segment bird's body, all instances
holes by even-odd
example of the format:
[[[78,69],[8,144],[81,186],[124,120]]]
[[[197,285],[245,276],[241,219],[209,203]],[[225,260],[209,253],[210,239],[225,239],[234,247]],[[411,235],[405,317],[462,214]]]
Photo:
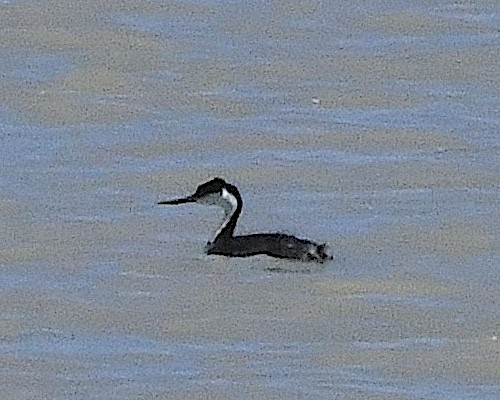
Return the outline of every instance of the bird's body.
[[[262,233],[238,236],[233,236],[237,221],[242,210],[242,198],[237,188],[220,178],[215,178],[210,181],[201,184],[193,195],[184,198],[161,202],[158,204],[173,205],[194,202],[211,205],[217,205],[223,208],[225,212],[225,219],[216,233],[214,240],[207,243],[205,250],[207,254],[212,254],[236,257],[246,257],[261,254],[265,254],[272,257],[294,259],[304,261],[311,261],[324,262],[333,258],[326,250],[326,244],[320,244],[293,236],[281,233]]]
[[[269,256],[280,258],[298,259],[304,261],[325,261],[330,257],[324,254],[326,245],[319,245],[308,240],[297,238],[293,236],[280,233],[265,233],[261,234],[256,234],[232,237],[230,241],[216,241],[207,244],[206,249],[207,254],[213,254],[237,257],[246,257],[261,254],[265,254]]]

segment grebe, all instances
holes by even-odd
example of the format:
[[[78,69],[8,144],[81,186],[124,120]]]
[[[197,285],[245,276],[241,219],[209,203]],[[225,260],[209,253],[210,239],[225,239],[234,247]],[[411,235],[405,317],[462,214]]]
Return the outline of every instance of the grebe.
[[[225,212],[225,219],[217,231],[213,241],[206,244],[205,253],[212,254],[236,257],[246,257],[261,254],[265,254],[273,257],[293,259],[304,261],[314,261],[322,263],[333,258],[326,250],[326,243],[320,244],[304,239],[281,233],[263,233],[240,236],[232,236],[242,209],[243,202],[237,187],[217,177],[200,185],[194,194],[183,198],[159,202],[158,205],[173,205],[196,202],[202,204],[221,206]]]

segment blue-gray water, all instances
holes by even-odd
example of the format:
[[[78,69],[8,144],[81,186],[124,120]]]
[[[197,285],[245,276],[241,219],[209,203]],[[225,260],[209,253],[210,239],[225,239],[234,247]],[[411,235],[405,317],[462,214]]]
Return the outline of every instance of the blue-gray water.
[[[300,398],[323,399],[497,399],[500,392],[499,354],[500,214],[500,7],[492,2],[460,3],[447,1],[408,3],[324,2],[183,2],[143,1],[62,3],[46,1],[3,1],[0,7],[0,211],[2,215],[0,257],[0,386],[5,399]],[[237,230],[242,233],[279,230],[329,243],[336,258],[326,265],[312,265],[267,258],[231,259],[203,256],[203,248],[220,221],[219,211],[199,206],[156,207],[157,200],[190,194],[200,182],[218,175],[240,187],[246,205]]]

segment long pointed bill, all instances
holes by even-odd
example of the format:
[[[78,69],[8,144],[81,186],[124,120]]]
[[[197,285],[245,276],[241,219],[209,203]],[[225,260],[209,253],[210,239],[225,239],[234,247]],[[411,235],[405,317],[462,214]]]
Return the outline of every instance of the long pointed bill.
[[[187,196],[189,197],[177,199],[165,201],[158,202],[159,205],[174,205],[187,203],[196,202],[196,199],[191,196]]]

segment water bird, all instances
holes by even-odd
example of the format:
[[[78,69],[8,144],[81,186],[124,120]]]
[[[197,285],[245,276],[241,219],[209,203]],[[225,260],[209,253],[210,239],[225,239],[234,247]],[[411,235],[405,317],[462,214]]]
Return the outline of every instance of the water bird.
[[[237,187],[217,177],[211,180],[199,185],[194,194],[181,198],[159,202],[158,205],[176,205],[188,203],[195,203],[220,206],[224,210],[225,218],[215,235],[214,239],[206,244],[204,251],[208,254],[220,255],[232,257],[246,257],[263,254],[273,257],[299,260],[304,261],[314,261],[322,263],[333,258],[327,250],[326,243],[319,244],[309,240],[282,233],[261,233],[238,236],[233,236],[238,219],[242,211],[243,201]]]

